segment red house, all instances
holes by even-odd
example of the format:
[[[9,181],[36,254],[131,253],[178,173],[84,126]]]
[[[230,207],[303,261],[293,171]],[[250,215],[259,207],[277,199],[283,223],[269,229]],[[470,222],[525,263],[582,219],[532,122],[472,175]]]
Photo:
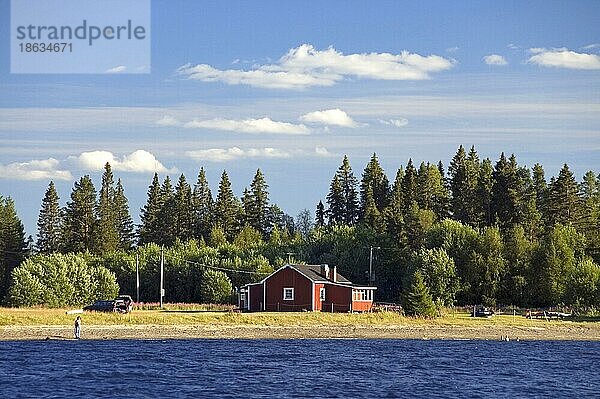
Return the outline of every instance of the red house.
[[[240,310],[253,311],[301,311],[350,312],[357,311],[361,312],[370,311],[372,307],[375,287],[353,285],[350,281],[337,273],[336,267],[330,267],[326,265],[293,265],[287,264],[259,282],[245,285],[239,291],[238,303]]]

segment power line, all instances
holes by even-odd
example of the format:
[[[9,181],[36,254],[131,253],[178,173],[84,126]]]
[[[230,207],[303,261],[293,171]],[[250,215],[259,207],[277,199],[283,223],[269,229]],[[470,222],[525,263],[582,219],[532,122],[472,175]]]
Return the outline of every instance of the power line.
[[[238,273],[253,274],[257,274],[262,275],[267,274],[269,273],[255,271],[251,271],[235,269],[212,266],[191,261],[187,260],[184,261],[187,263],[192,264],[203,267],[223,271],[228,271]]]

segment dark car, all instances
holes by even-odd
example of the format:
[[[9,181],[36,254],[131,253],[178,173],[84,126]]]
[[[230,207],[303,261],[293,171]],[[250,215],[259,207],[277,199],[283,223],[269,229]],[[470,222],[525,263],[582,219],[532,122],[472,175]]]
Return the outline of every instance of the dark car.
[[[489,317],[494,316],[495,312],[492,310],[488,308],[481,306],[479,306],[474,308],[471,314],[471,317],[484,317],[488,318]]]
[[[85,311],[111,312],[112,312],[116,311],[115,302],[114,300],[98,300],[91,305],[86,306],[82,309]]]
[[[133,305],[133,301],[131,297],[127,295],[122,295],[113,300],[97,300],[94,304],[87,306],[82,309],[85,311],[111,312],[128,313],[132,311]]]

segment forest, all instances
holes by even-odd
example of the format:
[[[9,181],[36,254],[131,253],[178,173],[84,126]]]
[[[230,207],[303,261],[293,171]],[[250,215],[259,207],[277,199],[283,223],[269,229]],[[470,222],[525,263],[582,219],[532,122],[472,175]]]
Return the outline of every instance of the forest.
[[[373,284],[377,286],[376,301],[405,303],[419,293],[427,297],[436,307],[472,305],[534,307],[568,306],[581,312],[592,312],[600,306],[600,175],[589,170],[579,183],[566,163],[555,177],[546,178],[543,166],[537,163],[531,168],[519,164],[515,156],[500,155],[498,160],[481,159],[473,146],[468,151],[460,146],[445,171],[444,164],[409,161],[388,178],[375,153],[360,174],[354,172],[346,155],[333,175],[328,193],[324,193],[323,200],[293,217],[269,200],[269,186],[260,168],[240,197],[233,193],[227,171],[223,172],[214,197],[202,167],[193,184],[182,174],[176,181],[155,174],[148,187],[146,205],[141,209],[139,226],[133,223],[122,179],[115,180],[110,164],[106,164],[98,191],[87,174],[76,181],[66,205],[62,207],[54,183],[50,181],[39,210],[35,244],[26,238],[12,199],[0,197],[0,295],[5,306],[74,306],[119,293],[134,295],[136,288],[136,262],[140,271],[140,301],[157,303],[159,292],[159,263],[164,256],[166,302],[232,302],[236,287],[261,279],[285,263],[331,264],[354,283],[369,284],[369,254],[373,251]]]

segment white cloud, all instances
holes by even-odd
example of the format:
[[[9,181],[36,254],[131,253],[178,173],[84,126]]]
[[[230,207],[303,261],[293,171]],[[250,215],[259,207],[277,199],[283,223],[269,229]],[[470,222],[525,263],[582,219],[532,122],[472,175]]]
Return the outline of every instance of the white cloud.
[[[408,125],[408,119],[402,118],[398,119],[380,120],[378,121],[383,124],[388,125],[394,126],[399,128]]]
[[[286,158],[290,157],[290,153],[282,150],[269,147],[261,148],[251,148],[244,150],[237,147],[233,147],[229,148],[214,148],[202,150],[187,151],[185,155],[195,160],[217,162],[222,162],[244,158]]]
[[[520,46],[516,45],[513,43],[509,43],[507,46],[507,48],[514,50],[517,50],[521,48]]]
[[[110,151],[98,151],[84,152],[76,157],[69,157],[69,159],[76,161],[79,166],[87,170],[98,171],[102,170],[107,162],[111,165],[113,170],[117,171],[142,173],[147,172],[175,172],[175,168],[168,169],[160,162],[156,158],[153,154],[144,150],[136,150],[130,154],[125,155],[121,158],[117,158]]]
[[[303,115],[298,119],[304,122],[315,123],[320,123],[326,125],[331,125],[354,128],[359,126],[347,113],[338,108],[334,109],[330,109],[321,111],[317,111],[311,112]]]
[[[194,120],[185,124],[184,128],[197,128],[212,129],[228,131],[248,133],[274,133],[292,135],[301,135],[310,133],[310,129],[302,124],[295,124],[284,122],[274,121],[267,117],[256,119],[237,120],[218,118],[207,120]]]
[[[328,149],[323,146],[316,146],[315,149],[314,154],[319,157],[335,157],[336,155],[328,151]]]
[[[162,126],[178,126],[180,123],[177,119],[169,115],[165,115],[160,119],[155,122],[157,125]]]
[[[454,61],[436,55],[424,56],[403,51],[399,54],[381,53],[344,54],[331,47],[325,50],[316,50],[312,45],[304,44],[296,48],[292,48],[274,64],[257,65],[254,70],[220,70],[206,64],[193,65],[189,64],[184,65],[176,71],[190,79],[208,82],[221,82],[232,85],[237,84],[243,84],[258,87],[274,89],[303,89],[315,86],[331,86],[349,77],[354,77],[381,80],[421,80],[430,78],[431,73],[438,72],[449,69],[453,66]]]
[[[113,68],[111,68],[105,71],[105,73],[121,73],[126,71],[127,67],[122,65],[121,66],[117,66]]]
[[[581,47],[581,49],[587,50],[591,49],[600,48],[600,43],[594,43]]]
[[[528,59],[528,62],[542,66],[572,69],[587,70],[600,70],[600,56],[595,54],[579,53],[563,48],[549,50],[541,48],[533,48],[528,51],[535,54]]]
[[[454,53],[457,52],[460,48],[456,46],[452,47],[446,48],[446,52],[450,53]]]
[[[17,163],[13,163],[5,165],[0,165],[0,178],[16,180],[72,180],[72,176],[69,170],[59,170],[59,161],[53,158],[49,158],[44,160],[32,160],[28,162]]]
[[[495,54],[491,54],[483,57],[483,61],[488,65],[500,66],[507,65],[508,63],[504,57],[500,55]]]

